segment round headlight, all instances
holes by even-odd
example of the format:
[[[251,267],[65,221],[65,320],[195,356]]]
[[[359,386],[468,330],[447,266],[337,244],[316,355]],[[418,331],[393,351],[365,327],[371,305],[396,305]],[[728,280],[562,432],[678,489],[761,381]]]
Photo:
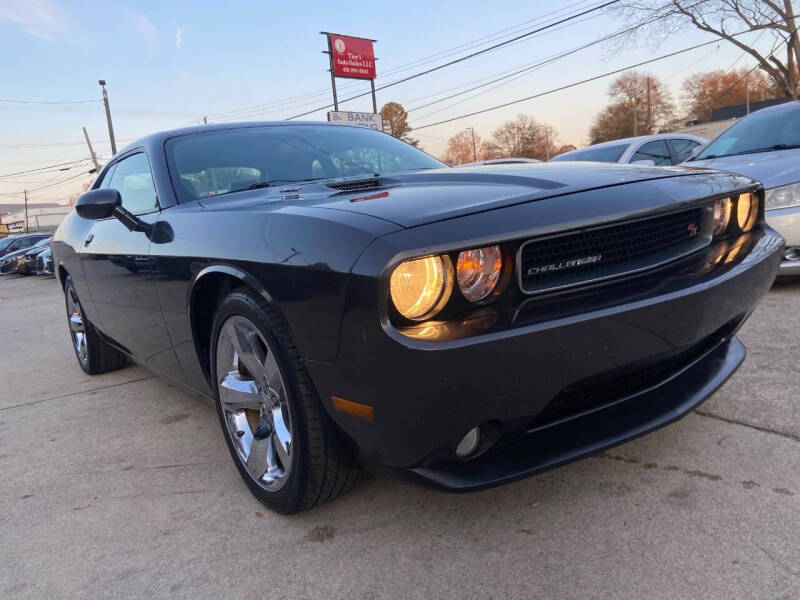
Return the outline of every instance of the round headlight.
[[[452,286],[452,268],[448,257],[432,256],[405,261],[396,267],[390,278],[390,292],[393,303],[400,314],[409,319],[418,319],[422,317],[430,316],[442,308],[448,299]]]
[[[502,253],[499,246],[495,245],[476,249],[463,251],[458,256],[456,271],[459,288],[466,299],[475,302],[485,299],[496,287],[502,271]]]
[[[755,223],[758,212],[758,199],[756,195],[752,193],[746,193],[739,196],[737,204],[737,222],[740,229],[744,232],[750,231]]]
[[[714,202],[713,227],[713,232],[714,236],[719,236],[724,234],[728,229],[731,217],[731,211],[732,211],[730,198],[722,198],[724,199],[719,199]]]

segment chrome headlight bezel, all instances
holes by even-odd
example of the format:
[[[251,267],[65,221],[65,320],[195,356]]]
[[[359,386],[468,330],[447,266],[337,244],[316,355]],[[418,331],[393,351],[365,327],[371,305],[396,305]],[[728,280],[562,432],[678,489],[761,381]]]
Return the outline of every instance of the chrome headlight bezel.
[[[771,188],[766,190],[765,199],[765,210],[773,210],[796,207],[800,206],[800,181],[787,185]]]

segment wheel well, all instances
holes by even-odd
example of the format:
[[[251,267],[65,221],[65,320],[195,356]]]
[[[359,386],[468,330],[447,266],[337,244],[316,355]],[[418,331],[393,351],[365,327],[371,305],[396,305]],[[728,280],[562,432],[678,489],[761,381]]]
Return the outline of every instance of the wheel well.
[[[64,265],[60,265],[59,264],[57,273],[59,281],[63,290],[66,280],[68,274],[66,270],[63,266]]]
[[[201,366],[210,383],[210,350],[213,321],[219,305],[225,296],[235,289],[249,286],[234,276],[224,273],[211,273],[202,277],[197,283],[192,293],[190,310],[191,320],[191,325]]]

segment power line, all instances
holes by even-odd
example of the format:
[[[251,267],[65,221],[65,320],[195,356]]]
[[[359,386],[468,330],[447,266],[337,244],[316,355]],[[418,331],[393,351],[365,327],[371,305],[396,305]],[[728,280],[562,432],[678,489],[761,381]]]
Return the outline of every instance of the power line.
[[[0,196],[18,196],[24,193],[26,190],[28,193],[59,186],[60,185],[73,181],[90,173],[86,171],[77,174],[71,177],[52,183],[38,187],[16,192],[0,193]]]
[[[40,172],[46,172],[52,169],[58,169],[56,168],[66,167],[66,169],[70,169],[79,164],[90,160],[88,157],[80,160],[56,164],[29,170],[0,175],[0,178],[8,178],[16,176]]]
[[[544,96],[601,79],[606,77],[668,58],[702,47],[718,42],[717,39],[706,42],[637,63],[576,82],[529,96],[482,109],[433,123],[426,124],[413,128],[414,131],[431,127],[488,112]]]
[[[514,42],[578,18],[605,8],[620,1],[621,0],[609,0],[609,1],[564,18],[489,47],[466,55],[431,68],[424,70],[401,79],[375,88],[376,92],[431,73],[486,53]],[[325,105],[316,109],[286,118],[287,121],[332,107],[334,105]],[[342,103],[368,95],[371,92],[367,92],[339,101]]]
[[[566,12],[587,1],[580,0],[567,6],[543,14],[515,25],[438,52],[433,54],[384,71],[380,76],[383,77],[405,71],[423,64],[429,63],[438,58],[446,57],[481,45],[502,37],[509,32],[522,28],[532,23],[542,21],[553,15]],[[222,117],[232,117],[235,113],[239,119],[246,113],[260,113],[270,109],[291,104],[298,100],[303,100],[327,95],[331,92],[327,87],[320,90],[286,98],[263,104],[217,113],[208,114],[207,117],[217,120]],[[340,88],[351,89],[358,86],[360,82],[355,81],[341,84]]]
[[[6,103],[23,104],[31,104],[54,105],[86,104],[90,103],[101,102],[97,99],[85,100],[61,101],[30,100],[8,99],[0,99],[0,102]]]

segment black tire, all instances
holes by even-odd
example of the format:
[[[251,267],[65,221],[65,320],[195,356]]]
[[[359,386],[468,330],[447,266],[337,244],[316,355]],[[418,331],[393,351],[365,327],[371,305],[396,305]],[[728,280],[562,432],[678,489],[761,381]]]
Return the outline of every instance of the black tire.
[[[86,317],[74,286],[71,276],[67,276],[64,285],[65,301],[70,332],[74,352],[81,368],[89,375],[94,375],[122,368],[127,362],[127,357],[121,352],[112,346],[103,338],[92,324]],[[82,324],[84,337],[85,353],[79,351],[76,334],[72,327],[73,308],[77,306]]]
[[[210,369],[218,416],[227,445],[238,471],[252,493],[268,508],[279,513],[288,514],[308,509],[333,499],[352,488],[360,479],[362,470],[342,462],[332,447],[325,428],[323,410],[284,320],[266,300],[248,289],[240,289],[229,294],[220,304],[212,328]],[[217,370],[217,354],[221,330],[226,321],[233,316],[245,317],[257,328],[274,356],[283,381],[289,411],[292,439],[291,469],[282,488],[276,491],[266,490],[253,478],[235,449],[220,399]]]

